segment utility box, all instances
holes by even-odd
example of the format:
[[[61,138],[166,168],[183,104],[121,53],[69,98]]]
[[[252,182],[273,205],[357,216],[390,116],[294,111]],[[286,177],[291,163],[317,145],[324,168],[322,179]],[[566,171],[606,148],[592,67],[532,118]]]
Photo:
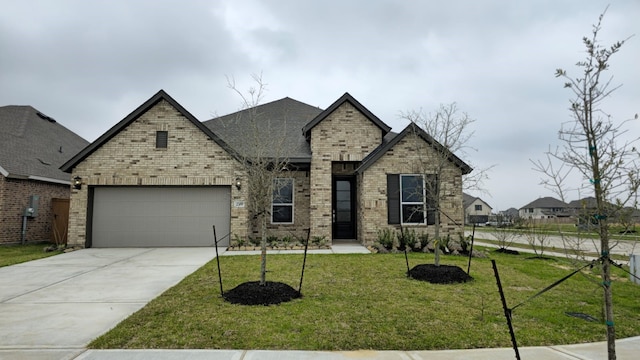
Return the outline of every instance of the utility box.
[[[29,198],[29,204],[27,208],[26,208],[24,212],[24,216],[31,217],[36,217],[38,213],[39,201],[39,196],[37,195],[31,195]]]
[[[630,280],[634,283],[640,285],[640,255],[632,254],[630,257],[629,268],[630,266]]]

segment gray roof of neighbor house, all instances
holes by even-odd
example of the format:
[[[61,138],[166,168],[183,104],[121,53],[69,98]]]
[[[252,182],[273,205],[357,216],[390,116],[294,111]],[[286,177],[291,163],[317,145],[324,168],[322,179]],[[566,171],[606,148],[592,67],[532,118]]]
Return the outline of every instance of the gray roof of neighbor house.
[[[323,112],[321,109],[287,97],[282,99],[202,122],[206,127],[216,134],[240,154],[246,156],[257,155],[250,153],[256,142],[252,141],[252,137],[259,137],[258,142],[267,149],[258,155],[281,158],[286,157],[291,163],[310,162],[311,158],[310,146],[303,135],[303,127]]]
[[[70,175],[59,169],[62,164],[88,145],[88,141],[63,126],[55,120],[39,111],[31,106],[19,106],[11,105],[0,107],[0,173],[4,176],[10,178],[29,179],[66,184],[70,183]]]
[[[528,208],[538,208],[542,209],[555,208],[566,208],[569,206],[560,200],[556,199],[552,197],[544,197],[535,200],[526,205],[521,207],[521,209]]]
[[[473,203],[476,199],[483,202],[485,204],[490,208],[492,209],[490,205],[485,201],[480,198],[481,197],[476,197],[463,192],[463,206],[465,209]]]
[[[587,208],[593,208],[591,209],[597,208],[597,203],[595,198],[593,197],[586,197],[582,199],[574,200],[568,203],[568,207],[576,209]]]

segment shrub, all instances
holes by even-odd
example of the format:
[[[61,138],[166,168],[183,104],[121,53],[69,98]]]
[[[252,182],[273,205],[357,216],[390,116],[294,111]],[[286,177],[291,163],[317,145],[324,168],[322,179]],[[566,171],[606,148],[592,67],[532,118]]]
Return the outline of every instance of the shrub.
[[[326,241],[326,236],[313,236],[311,240],[312,244],[318,246],[323,246],[326,244],[327,240]]]
[[[396,237],[396,231],[390,228],[383,228],[385,229],[381,229],[377,230],[377,241],[381,246],[387,250],[392,250],[394,247],[394,241]]]
[[[234,234],[233,237],[233,244],[236,246],[242,246],[246,245],[247,242],[246,239],[242,238],[236,234]]]
[[[398,232],[397,235],[400,246],[399,247],[400,250],[407,248],[411,250],[415,249],[417,244],[420,244],[417,234],[414,229],[401,229],[401,232]]]
[[[427,233],[421,233],[419,236],[419,240],[421,249],[425,249],[429,243],[429,234]]]

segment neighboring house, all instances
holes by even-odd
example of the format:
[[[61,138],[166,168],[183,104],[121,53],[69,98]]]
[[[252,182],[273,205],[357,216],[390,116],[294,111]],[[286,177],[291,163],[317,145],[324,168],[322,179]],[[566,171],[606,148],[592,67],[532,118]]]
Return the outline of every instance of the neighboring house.
[[[31,106],[1,106],[0,111],[0,244],[27,242],[49,241],[54,239],[54,231],[59,235],[58,241],[65,242],[66,220],[70,192],[71,176],[58,168],[89,143],[88,142]],[[59,221],[54,225],[54,215]]]
[[[535,200],[519,209],[519,216],[523,219],[546,219],[567,218],[572,215],[573,212],[569,205],[560,200],[550,197],[544,197]]]
[[[512,222],[519,217],[519,210],[513,207],[506,210],[500,212],[498,215],[502,216],[504,220],[505,219]]]
[[[465,224],[486,224],[489,220],[489,216],[491,215],[492,209],[488,204],[479,197],[475,197],[465,193],[463,193],[463,203],[465,220]]]
[[[278,236],[311,236],[329,240],[350,239],[367,245],[376,241],[378,230],[402,225],[433,234],[433,211],[424,193],[424,180],[417,167],[418,156],[432,156],[443,147],[417,126],[411,124],[398,134],[347,93],[324,110],[287,98],[202,123],[166,93],[161,90],[61,167],[82,184],[72,190],[69,242],[88,247],[153,246],[213,246],[212,224],[223,246],[257,234],[247,211],[247,175],[239,160],[253,146],[247,139],[247,115],[256,113],[265,124],[262,128],[265,137],[285,137],[283,149],[290,163],[285,176],[278,180],[286,195],[273,202],[269,233]],[[471,172],[471,168],[453,154],[448,154],[449,164],[439,177],[442,190],[441,209],[448,216],[441,216],[441,233],[453,235],[463,232],[462,175]]]

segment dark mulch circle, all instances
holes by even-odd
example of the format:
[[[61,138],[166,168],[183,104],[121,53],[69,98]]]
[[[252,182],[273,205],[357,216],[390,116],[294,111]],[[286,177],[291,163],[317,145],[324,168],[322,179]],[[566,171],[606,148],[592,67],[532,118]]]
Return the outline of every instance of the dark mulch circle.
[[[421,264],[412,268],[409,272],[411,278],[436,284],[447,284],[467,282],[468,281],[473,280],[473,278],[463,271],[460,267],[447,265],[436,266],[433,264]]]
[[[299,292],[288,285],[283,283],[267,281],[263,287],[258,280],[254,282],[246,282],[239,285],[231,290],[224,292],[223,297],[226,301],[236,304],[247,305],[265,305],[265,306],[287,302],[303,296]]]
[[[498,248],[500,249],[496,249],[495,252],[500,253],[512,255],[517,255],[521,254],[516,250],[514,250],[503,248]]]

